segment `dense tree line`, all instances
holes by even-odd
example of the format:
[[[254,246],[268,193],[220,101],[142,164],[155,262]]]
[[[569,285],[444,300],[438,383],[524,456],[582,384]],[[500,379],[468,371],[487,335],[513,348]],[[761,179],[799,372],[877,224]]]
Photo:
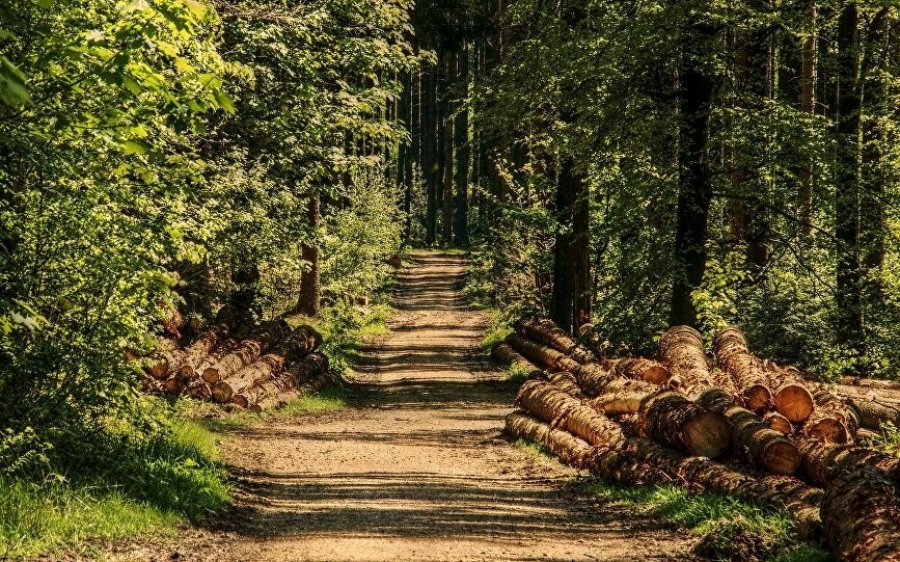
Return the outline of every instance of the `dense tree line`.
[[[654,335],[669,324],[688,324],[709,330],[736,321],[766,353],[815,367],[822,373],[853,371],[890,375],[897,362],[898,277],[896,245],[898,62],[898,7],[881,1],[760,0],[756,1],[620,2],[512,0],[476,3],[418,2],[415,14],[418,47],[436,52],[437,62],[412,73],[405,99],[411,99],[412,157],[421,176],[401,175],[400,180],[416,192],[406,198],[418,202],[424,242],[465,243],[470,232],[481,252],[475,280],[494,301],[515,311],[548,313],[565,329],[591,323],[596,337],[649,350]],[[469,177],[467,196],[460,196],[463,177]]]
[[[165,325],[175,315],[186,320],[173,334],[187,340],[225,304],[240,312],[247,324],[292,311],[316,316],[322,305],[366,296],[385,281],[389,269],[382,261],[399,249],[402,222],[394,184],[385,179],[382,150],[407,134],[388,114],[401,90],[400,75],[419,63],[410,45],[407,1],[316,0],[312,2],[168,0],[76,1],[26,0],[0,3],[0,421],[0,429],[45,428],[47,440],[59,428],[93,427],[109,413],[133,411],[141,372],[138,358],[152,352]]]

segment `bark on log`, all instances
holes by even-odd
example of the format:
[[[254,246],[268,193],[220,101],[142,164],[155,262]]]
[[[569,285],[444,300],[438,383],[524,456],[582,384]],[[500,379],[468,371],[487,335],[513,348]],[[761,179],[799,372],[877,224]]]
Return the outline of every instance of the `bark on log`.
[[[660,340],[660,358],[669,368],[673,376],[686,394],[693,398],[712,388],[721,388],[733,394],[737,394],[737,389],[732,380],[721,371],[714,372],[710,370],[706,357],[701,336],[696,330],[687,326],[676,326],[663,334]]]
[[[226,403],[230,401],[246,408],[249,404],[244,397],[237,397],[256,384],[272,380],[283,371],[286,360],[283,355],[267,354],[225,379],[217,382],[212,386],[213,400],[219,403]]]
[[[501,342],[492,347],[491,356],[498,363],[503,365],[517,368],[526,373],[529,377],[542,375],[542,370],[520,354],[507,343]]]
[[[900,382],[896,381],[864,378],[849,376],[845,376],[840,378],[840,383],[844,385],[868,388],[879,390],[887,390],[900,392]]]
[[[763,417],[763,421],[772,429],[784,435],[791,435],[794,431],[793,424],[784,416],[776,411],[766,413]]]
[[[746,340],[742,332],[737,327],[730,327],[719,332],[714,339],[714,349],[717,361],[720,367],[734,379],[740,395],[747,409],[757,412],[762,412],[769,409],[773,403],[773,394],[770,388],[767,374],[757,358],[750,353]]]
[[[861,398],[850,398],[848,404],[851,409],[854,410],[856,417],[861,427],[872,430],[880,430],[883,423],[890,423],[896,426],[900,425],[900,409],[891,405],[872,400]]]
[[[770,428],[756,413],[736,405],[733,396],[720,389],[706,391],[696,402],[708,410],[722,414],[728,421],[732,429],[736,447],[742,455],[755,465],[760,466],[773,474],[788,475],[795,473],[802,463],[798,449],[782,434]]]
[[[516,331],[524,337],[536,342],[550,347],[564,354],[569,354],[578,347],[578,343],[567,333],[550,320],[546,319],[539,320],[525,319],[516,324]]]
[[[273,320],[262,325],[256,333],[243,340],[234,350],[222,357],[213,364],[204,367],[200,374],[206,382],[213,385],[236,373],[253,362],[288,335],[290,328],[283,320]]]
[[[232,402],[247,408],[259,411],[275,407],[284,402],[277,397],[300,390],[305,390],[309,393],[315,393],[322,387],[328,384],[330,380],[326,375],[328,368],[328,361],[326,356],[317,353],[313,353],[287,366],[283,373],[278,377],[259,382],[232,396]]]
[[[689,453],[693,455],[716,458],[724,454],[729,448],[731,441],[731,431],[728,421],[721,415],[702,408],[679,393],[671,391],[662,391],[648,397],[642,404],[640,410],[640,425],[643,434],[663,444]]]
[[[531,380],[522,385],[517,395],[516,404],[523,409],[556,427],[562,427],[593,445],[604,445],[618,448],[626,439],[618,425],[579,400],[566,393],[549,383],[537,380]]]
[[[564,392],[576,398],[583,399],[584,397],[583,393],[578,385],[576,377],[572,374],[568,372],[561,372],[553,374],[548,378],[549,382]]]
[[[895,486],[872,467],[864,465],[838,475],[826,490],[821,509],[822,523],[828,531],[826,538],[830,546],[847,562],[900,562],[900,503]]]
[[[560,431],[525,414],[516,412],[508,416],[506,426],[508,432],[515,436],[545,445],[556,455],[576,466],[588,468],[597,476],[627,485],[637,483],[674,484],[690,487],[697,484],[704,490],[725,495],[734,495],[763,507],[775,506],[786,510],[797,525],[798,533],[804,537],[812,537],[821,533],[821,522],[817,505],[820,500],[822,491],[806,486],[795,478],[780,476],[768,476],[758,479],[735,471],[723,465],[702,457],[684,457],[647,439],[629,439],[622,450],[605,447],[588,448],[584,442],[564,431]]]
[[[550,371],[569,370],[559,365],[566,359],[564,354],[552,348],[531,341],[517,334],[509,334],[504,341],[516,351],[537,365]],[[575,363],[573,359],[571,363]]]
[[[803,471],[809,481],[820,486],[828,486],[838,474],[854,470],[857,466],[865,464],[873,467],[890,480],[900,483],[900,457],[895,456],[859,446],[847,445],[824,444],[814,439],[801,436],[797,436],[793,438],[801,454]]]
[[[650,396],[660,391],[660,388],[644,381],[625,379],[614,379],[603,386],[603,392],[589,401],[593,407],[609,416],[617,416],[638,413],[643,402]]]
[[[635,380],[642,380],[646,382],[658,385],[663,385],[667,383],[672,375],[666,367],[660,363],[656,361],[644,358],[627,358],[610,362],[612,372],[619,376]]]
[[[213,349],[227,332],[227,328],[223,326],[216,326],[206,330],[193,342],[189,346],[171,351],[155,354],[150,357],[145,370],[151,376],[159,380],[166,380],[176,372],[180,372],[183,367],[188,366],[191,370],[199,364]],[[190,373],[182,372],[189,377]]]

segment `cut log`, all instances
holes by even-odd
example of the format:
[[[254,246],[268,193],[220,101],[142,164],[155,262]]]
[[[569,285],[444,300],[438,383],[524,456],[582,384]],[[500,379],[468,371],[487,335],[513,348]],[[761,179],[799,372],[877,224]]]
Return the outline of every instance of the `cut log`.
[[[540,320],[525,319],[517,323],[515,327],[517,332],[523,336],[535,342],[549,346],[565,354],[569,354],[574,349],[578,346],[577,342],[551,321],[546,319]]]
[[[246,408],[248,404],[243,404],[244,399],[236,399],[236,397],[255,384],[270,381],[284,370],[285,359],[282,355],[267,354],[225,379],[217,382],[212,386],[213,400],[219,403],[233,402]]]
[[[898,457],[863,447],[848,445],[825,444],[817,440],[801,436],[794,436],[794,440],[801,454],[803,470],[808,480],[814,484],[821,486],[828,486],[835,477],[840,473],[854,470],[857,466],[865,464],[873,467],[890,480],[900,483],[900,457]]]
[[[540,376],[543,371],[519,353],[508,344],[503,341],[493,346],[491,353],[491,357],[499,364],[516,368],[527,374],[528,377]]]
[[[839,382],[844,385],[869,388],[879,390],[887,390],[900,392],[900,382],[889,380],[873,379],[849,376],[841,377]]]
[[[706,391],[697,401],[698,405],[725,416],[732,428],[735,444],[742,455],[755,465],[763,467],[769,472],[781,475],[789,475],[795,473],[802,463],[798,449],[782,434],[770,428],[756,413],[736,405],[733,396],[720,389]]]
[[[214,385],[239,371],[253,362],[287,336],[290,331],[289,325],[282,320],[273,320],[262,325],[256,333],[241,341],[235,349],[222,357],[212,364],[205,366],[200,374],[207,383]]]
[[[636,380],[642,380],[646,382],[658,385],[663,385],[667,383],[672,375],[666,367],[660,363],[656,361],[644,358],[627,358],[611,362],[611,371],[618,376]]]
[[[191,398],[200,401],[210,401],[212,398],[212,390],[209,384],[201,379],[196,379],[191,382],[185,390],[184,393]]]
[[[569,370],[559,365],[566,357],[564,354],[550,347],[533,342],[517,334],[510,334],[505,338],[505,342],[531,362],[550,371]]]
[[[659,356],[663,363],[667,365],[678,387],[691,398],[695,398],[707,390],[714,388],[721,388],[730,393],[737,395],[737,388],[732,379],[720,370],[712,371],[709,367],[704,350],[702,338],[698,332],[692,328],[685,326],[677,326],[662,334],[659,346],[660,350]]]
[[[846,471],[836,476],[826,490],[821,509],[822,523],[828,530],[826,538],[830,546],[847,562],[879,562],[900,561],[900,503],[895,486],[872,467],[862,465],[850,471]]]
[[[720,367],[734,379],[740,395],[747,409],[757,412],[767,411],[773,404],[773,394],[770,388],[767,374],[757,358],[750,353],[746,340],[742,332],[737,327],[730,327],[719,332],[714,339],[714,349],[717,361]]]
[[[663,444],[689,453],[693,455],[716,458],[724,454],[729,448],[731,441],[731,431],[728,421],[721,415],[704,409],[681,394],[673,391],[662,391],[647,398],[641,406],[640,413],[640,425],[643,434]]]
[[[613,379],[603,386],[603,393],[596,396],[589,401],[593,407],[609,416],[619,416],[627,414],[634,414],[640,411],[641,406],[648,397],[660,391],[659,387],[643,381],[626,379]]]
[[[791,435],[794,431],[793,424],[784,416],[776,411],[766,413],[763,417],[763,421],[772,429],[784,435]]]
[[[848,403],[849,407],[855,412],[855,415],[861,427],[872,430],[880,430],[883,423],[890,423],[896,426],[900,426],[900,409],[891,405],[872,400],[861,398],[851,398]]]
[[[619,426],[581,401],[558,389],[555,385],[540,380],[531,380],[522,385],[518,393],[516,401],[517,405],[532,414],[556,427],[562,427],[593,445],[621,446],[625,438]]]
[[[762,361],[762,365],[766,369],[774,394],[775,409],[793,423],[804,422],[815,411],[815,403],[811,392],[797,368],[782,367],[771,361]]]
[[[164,391],[167,395],[174,396],[180,396],[187,388],[191,382],[191,378],[180,373],[175,373],[166,380],[163,385]]]
[[[542,444],[559,457],[573,465],[590,469],[592,473],[602,478],[627,485],[638,483],[655,484],[674,484],[726,495],[733,495],[764,507],[775,506],[785,509],[795,522],[799,534],[804,537],[814,537],[822,531],[817,504],[822,493],[793,478],[780,476],[769,476],[758,479],[737,472],[723,465],[702,457],[684,457],[647,439],[628,439],[622,449],[599,446],[592,448],[578,438],[522,413],[514,413],[507,417],[506,428],[511,435]]]
[[[833,415],[827,412],[817,410],[802,424],[801,431],[804,435],[828,444],[845,444],[851,442],[851,437],[845,425]]]
[[[572,374],[568,372],[560,372],[554,374],[549,377],[549,382],[564,392],[576,398],[580,399],[584,397],[583,393],[578,385],[576,377]]]
[[[236,403],[256,409],[267,409],[279,394],[297,390],[309,383],[323,377],[328,370],[328,361],[325,356],[317,353],[313,353],[287,366],[281,376],[258,382],[235,394],[231,400]]]

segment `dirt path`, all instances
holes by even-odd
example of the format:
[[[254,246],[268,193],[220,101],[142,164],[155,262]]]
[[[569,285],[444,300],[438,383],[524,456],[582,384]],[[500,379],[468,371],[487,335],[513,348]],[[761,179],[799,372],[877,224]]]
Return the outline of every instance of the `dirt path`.
[[[478,345],[489,320],[484,313],[467,309],[459,290],[466,263],[461,258],[433,253],[416,254],[414,265],[401,274],[391,335],[365,353],[356,375],[352,407],[337,413],[299,418],[240,433],[231,443],[229,455],[239,482],[238,508],[229,542],[219,559],[239,561],[302,561],[611,560],[687,559],[690,542],[681,534],[622,509],[600,505],[572,488],[573,470],[512,445],[500,437],[504,417],[510,410],[515,388],[503,382],[503,374],[486,363]]]

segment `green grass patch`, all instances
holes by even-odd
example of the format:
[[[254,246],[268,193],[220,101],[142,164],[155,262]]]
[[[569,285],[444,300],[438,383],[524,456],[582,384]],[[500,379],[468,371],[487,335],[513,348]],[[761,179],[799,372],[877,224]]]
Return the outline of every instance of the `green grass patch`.
[[[480,345],[483,350],[488,351],[495,345],[501,342],[510,334],[514,332],[508,321],[497,311],[493,311],[491,315],[491,322],[483,337]]]
[[[704,538],[701,542],[705,555],[718,560],[733,560],[748,556],[746,548],[763,550],[765,552],[754,551],[756,555],[764,555],[765,559],[783,562],[828,562],[835,559],[818,545],[797,539],[794,525],[787,514],[779,510],[766,510],[735,499],[714,494],[692,494],[685,490],[671,486],[642,486],[625,488],[604,483],[593,482],[585,487],[588,492],[607,501],[611,505],[626,506],[654,517],[659,517],[688,529]],[[748,536],[753,536],[752,546],[746,546]]]
[[[551,460],[555,458],[549,450],[544,446],[538,443],[537,443],[523,439],[518,439],[514,442],[514,446],[534,457],[539,457],[545,460]]]
[[[175,415],[161,402],[148,399],[143,406],[149,415],[138,425],[120,420],[110,420],[102,424],[103,430],[57,433],[48,441],[54,444],[47,452],[45,470],[40,474],[0,477],[0,558],[19,559],[54,553],[67,548],[83,548],[91,539],[112,539],[172,533],[175,524],[199,520],[221,509],[230,502],[230,491],[220,467],[219,438],[201,423]]]
[[[507,376],[505,380],[512,383],[524,383],[530,375],[529,371],[521,366],[516,364],[513,364],[506,368]]]

